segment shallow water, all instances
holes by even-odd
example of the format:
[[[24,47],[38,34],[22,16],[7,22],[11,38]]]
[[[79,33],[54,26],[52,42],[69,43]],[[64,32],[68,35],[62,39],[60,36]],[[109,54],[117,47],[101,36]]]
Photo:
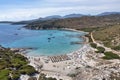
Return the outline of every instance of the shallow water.
[[[71,31],[57,30],[28,30],[21,27],[24,25],[16,25],[4,24],[0,24],[0,44],[5,47],[16,48],[33,48],[33,50],[30,50],[28,54],[29,55],[35,55],[33,56],[42,55],[56,55],[69,53],[74,51],[77,50],[82,47],[82,44],[71,44],[71,42],[82,42],[83,40],[83,38],[78,38],[78,36],[81,36],[85,34],[84,32],[75,32]]]

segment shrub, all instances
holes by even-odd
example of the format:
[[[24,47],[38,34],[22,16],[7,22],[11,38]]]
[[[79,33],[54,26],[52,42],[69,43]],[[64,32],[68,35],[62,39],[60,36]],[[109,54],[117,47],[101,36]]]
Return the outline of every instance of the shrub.
[[[77,75],[77,73],[71,73],[73,74],[68,74],[68,76],[72,77],[76,77]]]
[[[0,71],[0,80],[9,80],[9,70],[5,69],[1,70]]]
[[[12,76],[12,80],[18,80],[20,76],[20,73],[16,70],[15,70],[11,72]]]
[[[20,73],[21,71],[21,75],[22,74],[32,75],[36,73],[36,71],[32,66],[28,65],[22,67]]]
[[[120,50],[120,45],[113,48],[115,50]]]
[[[98,45],[94,43],[90,43],[91,47],[96,48],[97,46]]]
[[[101,47],[97,47],[97,49],[98,51],[96,52],[100,53],[104,53],[105,49],[106,48]]]
[[[19,74],[15,74],[12,76],[12,80],[18,80],[20,76]]]
[[[19,54],[14,53],[14,51],[12,51],[9,49],[1,48],[0,51],[0,80],[18,80],[18,78],[19,78],[21,74],[26,74],[31,75],[35,73],[36,73],[36,71],[33,67],[28,65],[28,61],[27,58]]]
[[[104,55],[106,55],[102,58],[105,59],[120,59],[119,55],[116,54],[111,52],[105,52]]]
[[[40,74],[39,79],[37,80],[58,80],[55,78],[49,77],[47,78],[45,74]]]

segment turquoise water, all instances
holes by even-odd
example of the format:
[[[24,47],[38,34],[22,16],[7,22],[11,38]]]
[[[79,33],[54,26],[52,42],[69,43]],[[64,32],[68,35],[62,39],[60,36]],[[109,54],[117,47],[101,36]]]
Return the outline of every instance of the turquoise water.
[[[85,34],[84,32],[75,32],[71,31],[57,30],[28,30],[21,27],[24,25],[16,25],[4,24],[0,24],[0,44],[5,47],[16,48],[33,48],[33,49],[29,51],[28,55],[35,55],[33,56],[42,55],[56,55],[69,53],[74,51],[77,50],[82,47],[82,44],[71,44],[71,42],[82,42],[83,40],[82,38],[78,38],[78,36],[81,36]]]

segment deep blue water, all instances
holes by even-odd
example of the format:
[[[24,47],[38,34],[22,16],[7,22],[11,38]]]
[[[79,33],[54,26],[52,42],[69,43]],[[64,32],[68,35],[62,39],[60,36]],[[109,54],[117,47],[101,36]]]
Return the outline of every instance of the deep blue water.
[[[84,32],[77,32],[69,31],[53,30],[28,30],[21,27],[24,25],[16,25],[4,24],[0,24],[0,44],[5,47],[16,48],[35,48],[29,52],[28,55],[35,55],[33,56],[40,55],[56,55],[69,53],[74,51],[77,50],[82,47],[82,44],[76,44],[72,45],[71,42],[73,42],[80,41],[80,42],[84,40],[82,38],[78,38],[78,36],[81,36],[85,34]]]

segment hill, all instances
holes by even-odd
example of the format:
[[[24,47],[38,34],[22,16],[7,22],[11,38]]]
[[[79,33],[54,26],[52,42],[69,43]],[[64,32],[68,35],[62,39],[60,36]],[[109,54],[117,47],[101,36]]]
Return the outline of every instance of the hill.
[[[10,22],[13,24],[29,24],[36,21],[40,21],[41,23],[41,21],[54,20],[60,19],[71,18],[75,18],[85,16],[82,14],[71,14],[63,16],[57,15],[53,15],[42,18],[41,17],[37,19],[29,20],[16,22]],[[1,24],[3,22],[2,20]],[[9,21],[4,21],[7,22]]]
[[[35,30],[44,29],[53,29],[62,28],[66,28],[79,29],[77,30],[84,28],[103,27],[112,25],[119,24],[120,22],[120,14],[110,14],[112,15],[98,16],[84,16],[76,18],[71,18],[61,19],[53,20],[39,21],[40,20],[36,21],[35,21],[25,26],[25,28],[30,29],[37,29]]]
[[[85,16],[82,14],[71,14],[63,16],[63,18],[75,18]]]
[[[101,42],[106,46],[116,50],[120,50],[120,24],[116,25],[110,26],[109,27],[99,28],[99,29],[94,31],[93,34],[93,35],[95,39],[96,40]]]

